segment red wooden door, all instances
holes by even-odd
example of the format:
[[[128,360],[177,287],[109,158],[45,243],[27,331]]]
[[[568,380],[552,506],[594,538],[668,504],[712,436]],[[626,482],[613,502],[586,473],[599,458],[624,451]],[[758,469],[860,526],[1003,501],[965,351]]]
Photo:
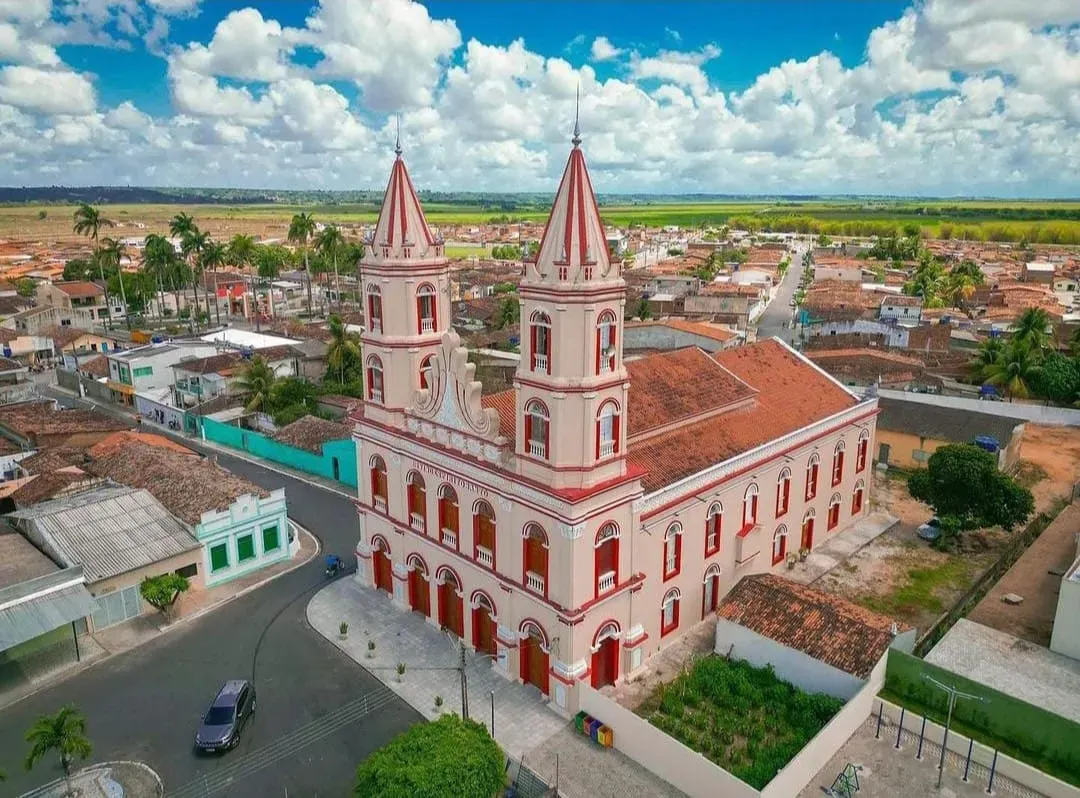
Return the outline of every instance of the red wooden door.
[[[548,654],[541,649],[541,640],[537,637],[531,635],[521,643],[520,655],[521,659],[521,677],[524,682],[537,687],[546,695],[548,691]]]
[[[592,655],[592,675],[591,682],[594,689],[614,684],[618,676],[618,640],[611,638],[607,638],[601,643],[597,652]]]
[[[391,563],[389,558],[382,550],[375,550],[374,555],[375,583],[377,588],[393,594]]]
[[[463,637],[463,599],[457,595],[455,587],[450,584],[444,583],[439,585],[439,619],[441,625],[459,637]]]
[[[429,584],[424,574],[417,570],[410,572],[409,581],[409,593],[410,605],[413,610],[422,614],[426,617],[430,615],[430,595]]]
[[[804,521],[802,529],[801,542],[801,547],[808,550],[812,549],[813,543],[814,521],[813,517]]]
[[[496,656],[496,648],[494,632],[494,624],[487,608],[481,606],[474,609],[473,614],[474,648],[491,656]]]

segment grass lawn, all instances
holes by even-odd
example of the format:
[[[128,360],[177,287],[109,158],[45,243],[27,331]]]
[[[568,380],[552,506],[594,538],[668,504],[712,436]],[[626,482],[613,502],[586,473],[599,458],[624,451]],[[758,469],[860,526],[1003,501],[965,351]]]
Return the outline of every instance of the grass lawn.
[[[761,789],[822,729],[843,705],[840,700],[824,694],[811,695],[776,677],[771,667],[758,669],[746,663],[712,655],[697,661],[692,668],[673,681],[662,685],[637,708],[636,712],[655,726],[753,787]]]
[[[870,609],[889,616],[905,618],[921,610],[940,615],[946,608],[942,593],[957,587],[965,588],[974,581],[982,569],[982,565],[965,559],[963,555],[958,555],[945,562],[931,566],[909,568],[906,574],[906,580],[901,579],[892,591],[883,596],[869,595],[857,601]]]

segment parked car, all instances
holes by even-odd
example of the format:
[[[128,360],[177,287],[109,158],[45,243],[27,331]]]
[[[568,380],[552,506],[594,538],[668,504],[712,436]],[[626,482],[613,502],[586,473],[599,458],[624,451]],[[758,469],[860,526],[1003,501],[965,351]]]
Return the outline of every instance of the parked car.
[[[247,680],[229,680],[223,685],[205,715],[195,735],[195,748],[199,751],[212,753],[233,748],[239,743],[240,735],[256,708],[256,697],[255,688]]]
[[[933,517],[926,522],[920,525],[917,529],[917,534],[919,538],[929,541],[933,541],[940,537],[941,533],[940,526],[940,522],[937,517]]]

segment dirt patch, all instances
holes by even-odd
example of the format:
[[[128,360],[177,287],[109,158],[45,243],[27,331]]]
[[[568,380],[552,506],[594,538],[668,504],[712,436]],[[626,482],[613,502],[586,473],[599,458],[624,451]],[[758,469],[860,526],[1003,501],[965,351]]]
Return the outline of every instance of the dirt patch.
[[[1020,448],[1021,461],[1015,473],[1018,479],[1026,484],[1032,492],[1035,500],[1036,512],[1041,512],[1052,506],[1057,499],[1070,497],[1075,484],[1080,482],[1080,429],[1069,427],[1052,427],[1027,424],[1024,429]],[[1042,473],[1043,477],[1029,482],[1032,476]]]
[[[700,622],[671,645],[649,659],[642,673],[615,686],[603,688],[601,692],[611,697],[627,709],[636,710],[644,700],[653,695],[660,684],[671,682],[681,673],[691,667],[696,658],[714,652],[716,619],[711,617]]]

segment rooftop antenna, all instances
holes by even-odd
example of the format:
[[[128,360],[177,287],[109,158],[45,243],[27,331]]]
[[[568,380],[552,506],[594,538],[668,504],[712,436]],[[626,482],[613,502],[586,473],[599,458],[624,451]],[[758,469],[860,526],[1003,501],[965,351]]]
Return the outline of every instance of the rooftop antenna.
[[[396,139],[394,152],[399,159],[401,156],[403,151],[401,146],[400,127],[401,118],[399,113],[396,118]]]
[[[575,109],[575,121],[572,140],[571,141],[574,147],[576,148],[580,145],[581,141],[579,122],[580,92],[580,86],[579,84],[576,92]]]

